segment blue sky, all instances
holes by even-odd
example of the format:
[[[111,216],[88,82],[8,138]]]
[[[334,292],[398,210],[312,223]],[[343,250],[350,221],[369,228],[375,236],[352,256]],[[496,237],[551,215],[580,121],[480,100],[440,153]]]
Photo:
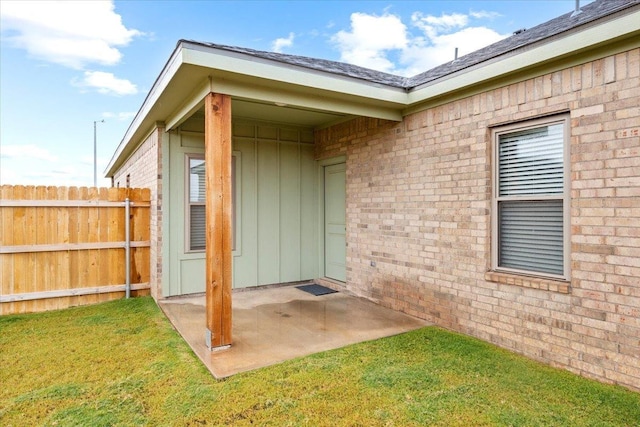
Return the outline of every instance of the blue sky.
[[[453,59],[455,46],[461,56],[507,36],[521,28],[528,28],[574,9],[575,0],[491,1],[107,1],[25,1],[1,0],[0,5],[0,184],[92,186],[93,182],[93,121],[105,120],[97,124],[98,185],[109,186],[111,181],[102,178],[102,173],[128,126],[179,39],[189,39],[341,61],[402,75],[412,75]]]

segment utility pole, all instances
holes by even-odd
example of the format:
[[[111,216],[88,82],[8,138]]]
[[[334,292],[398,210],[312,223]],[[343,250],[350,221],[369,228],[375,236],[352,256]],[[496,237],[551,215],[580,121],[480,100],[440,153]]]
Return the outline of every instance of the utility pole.
[[[97,121],[93,121],[94,133],[94,184],[93,182],[94,187],[97,187],[97,126],[96,126],[98,122],[103,123],[104,123],[104,119]]]

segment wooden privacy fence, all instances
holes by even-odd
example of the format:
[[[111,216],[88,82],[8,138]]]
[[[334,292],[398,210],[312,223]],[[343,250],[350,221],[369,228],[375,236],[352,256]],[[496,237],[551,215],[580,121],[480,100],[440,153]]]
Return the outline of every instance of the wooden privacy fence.
[[[133,294],[148,294],[150,261],[150,190],[142,189],[11,186],[0,186],[0,315],[50,310],[105,301],[123,297],[128,283]],[[130,259],[129,282],[126,278],[126,253]],[[129,245],[124,233],[129,228]],[[125,208],[127,198],[131,207]]]

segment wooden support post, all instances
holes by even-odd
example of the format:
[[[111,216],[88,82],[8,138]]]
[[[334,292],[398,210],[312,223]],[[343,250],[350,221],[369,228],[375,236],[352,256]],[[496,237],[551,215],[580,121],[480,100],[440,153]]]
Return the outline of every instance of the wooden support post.
[[[232,151],[231,124],[231,96],[211,93],[205,97],[205,121],[206,209],[206,303],[207,345],[210,350],[222,348],[231,345],[232,317],[231,291],[232,285],[232,196],[231,173]]]

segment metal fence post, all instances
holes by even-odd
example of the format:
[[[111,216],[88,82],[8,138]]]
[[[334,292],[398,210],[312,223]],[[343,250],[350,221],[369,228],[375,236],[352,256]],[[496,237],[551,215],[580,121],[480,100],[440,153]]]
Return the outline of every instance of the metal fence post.
[[[126,276],[125,281],[125,287],[126,299],[130,298],[131,283],[130,276],[130,249],[131,245],[130,230],[130,199],[126,197],[125,202],[125,266],[125,272]]]

